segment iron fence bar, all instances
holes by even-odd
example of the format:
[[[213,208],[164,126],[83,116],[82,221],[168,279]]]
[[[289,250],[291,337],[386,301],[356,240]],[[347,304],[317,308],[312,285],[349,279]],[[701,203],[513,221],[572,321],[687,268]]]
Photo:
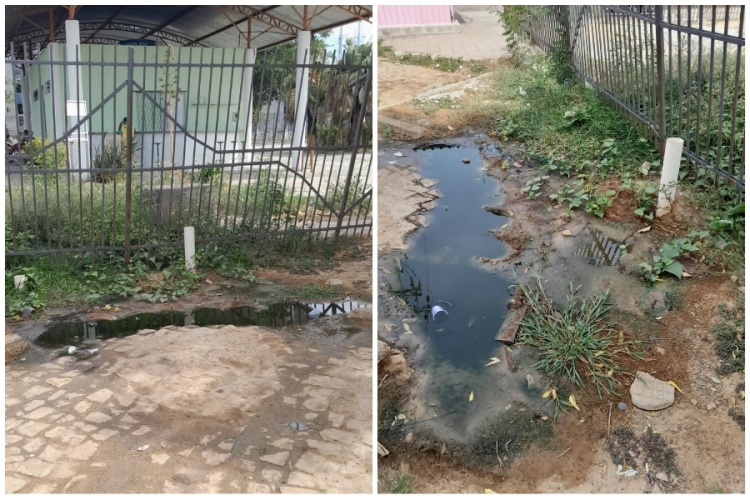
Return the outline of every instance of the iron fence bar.
[[[741,53],[743,48],[737,46],[737,55],[735,69],[733,100],[732,109],[733,109],[732,118],[732,122],[730,134],[730,142],[728,154],[729,164],[731,169],[734,156],[735,140],[738,104],[739,87],[739,81],[742,59]],[[744,26],[744,6],[742,6],[739,27],[739,33],[742,34]],[[742,179],[742,173],[745,171],[741,167],[740,172],[740,179]],[[741,158],[745,158],[743,154]]]
[[[727,67],[727,53],[728,47],[726,43],[723,43],[722,54],[722,63],[720,97],[719,101],[718,124],[717,146],[716,163],[717,167],[721,169],[722,162],[723,138],[723,120],[725,101],[725,85],[727,77],[726,73]],[[729,6],[725,6],[724,25],[724,34],[728,33],[729,23]],[[729,165],[731,169],[731,162]]]
[[[709,75],[709,91],[707,99],[706,128],[706,156],[710,158],[712,110],[713,101],[714,67],[714,59],[715,39],[711,37],[710,46]],[[715,32],[716,20],[716,6],[712,6],[711,22],[712,32]],[[718,181],[718,177],[715,177],[714,181]]]
[[[661,5],[655,5],[656,25],[656,47],[658,96],[658,138],[660,150],[660,155],[663,156],[665,151],[666,141],[665,90],[664,44],[664,36],[662,24],[662,20],[663,14]]]
[[[124,251],[124,261],[125,265],[130,265],[131,249],[131,215],[132,193],[132,170],[134,125],[133,114],[133,80],[134,78],[133,65],[134,52],[132,47],[128,47],[128,70],[127,79],[128,83],[127,94],[127,106],[128,128],[122,133],[126,133],[126,166],[125,179],[126,177],[125,192]]]

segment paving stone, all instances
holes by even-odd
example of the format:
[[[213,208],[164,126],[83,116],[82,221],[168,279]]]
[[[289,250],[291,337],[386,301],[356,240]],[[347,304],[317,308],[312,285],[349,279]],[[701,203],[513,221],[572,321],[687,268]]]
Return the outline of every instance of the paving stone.
[[[52,413],[54,413],[54,409],[49,407],[41,407],[27,414],[26,418],[33,420],[39,420],[48,416]]]
[[[287,396],[285,396],[284,395],[283,400],[284,403],[289,405],[296,406],[296,398]]]
[[[325,469],[325,465],[327,461],[324,457],[316,453],[308,451],[301,456],[294,465],[295,468],[313,475]]]
[[[355,420],[354,419],[348,420],[346,424],[346,428],[366,433],[371,433],[372,427],[372,423],[368,421]]]
[[[240,460],[241,463],[246,471],[250,472],[254,472],[256,469],[256,463],[248,460]]]
[[[44,422],[29,421],[17,427],[16,431],[28,437],[33,437],[41,431],[50,426]]]
[[[136,398],[134,395],[128,394],[117,394],[116,393],[115,398],[120,405],[124,407],[128,407],[132,405]]]
[[[269,444],[274,447],[286,450],[293,450],[294,440],[287,438],[281,438]]]
[[[85,422],[74,422],[73,425],[75,427],[86,433],[90,433],[97,430],[98,429],[96,426],[84,423]]]
[[[25,412],[29,412],[34,410],[44,405],[46,401],[42,400],[37,399],[39,400],[33,400],[23,407],[23,411]],[[6,406],[8,406],[7,404],[6,402]]]
[[[22,489],[28,482],[28,481],[18,478],[12,476],[8,476],[6,473],[5,480],[5,493],[10,494],[15,493]]]
[[[289,474],[289,476],[287,479],[287,484],[293,486],[301,487],[303,488],[314,489],[319,487],[315,476],[302,472],[295,470]]]
[[[319,434],[326,439],[341,442],[345,444],[350,445],[354,444],[358,439],[358,435],[354,433],[339,430],[335,429],[325,429]]]
[[[204,446],[205,446],[218,436],[215,435],[207,435],[203,437],[202,437],[200,441],[200,444]]]
[[[53,445],[48,445],[42,452],[39,456],[42,460],[53,463],[56,463],[63,454],[63,450],[58,448]]]
[[[6,465],[6,471],[16,472],[24,475],[39,478],[46,477],[52,470],[54,466],[53,464],[45,462],[37,458],[31,458],[22,462]]]
[[[225,451],[231,451],[234,446],[234,440],[232,439],[228,439],[216,445],[219,446],[217,447]]]
[[[162,454],[153,454],[151,455],[151,459],[152,463],[157,463],[155,464],[163,465],[168,461],[170,457],[168,454],[164,453]]]
[[[281,471],[275,470],[264,469],[261,473],[264,480],[269,483],[274,483],[278,484],[282,482],[283,478],[283,474]]]
[[[23,446],[24,450],[29,453],[34,453],[40,448],[44,445],[44,440],[38,437],[35,437]]]
[[[342,425],[345,418],[345,415],[333,412],[329,412],[328,418],[331,423],[332,426],[338,428]]]
[[[71,380],[70,378],[66,378],[52,377],[54,378],[49,378],[45,381],[46,383],[55,387],[58,388],[62,387],[68,384]]]
[[[27,399],[31,399],[41,395],[52,390],[52,389],[42,386],[35,386],[27,390],[22,396]]]
[[[60,480],[66,480],[74,476],[78,470],[80,466],[79,462],[68,461],[64,460],[56,463],[52,471],[49,476],[49,479]],[[65,455],[62,457],[67,458]]]
[[[249,482],[247,487],[245,491],[246,493],[255,494],[268,494],[272,493],[271,488],[267,485],[253,482]]]
[[[83,480],[88,476],[84,474],[80,474],[82,475],[77,475],[70,479],[66,484],[63,489],[63,491],[67,491],[72,488],[75,484],[75,483],[79,482]]]
[[[91,435],[92,438],[98,441],[104,441],[115,435],[119,433],[119,431],[104,428],[99,430]]]
[[[205,460],[207,464],[211,466],[220,464],[227,460],[230,456],[230,454],[223,454],[212,452],[214,451],[206,450],[202,452],[202,455]]]
[[[136,430],[137,431],[132,432],[132,435],[138,436],[143,435],[151,431],[150,427],[146,426],[147,425],[143,425]]]
[[[634,405],[641,409],[654,411],[663,409],[671,406],[674,402],[674,387],[663,381],[659,380],[647,373],[638,371],[633,382],[630,387],[630,394]]]
[[[57,486],[54,484],[43,483],[45,484],[38,484],[33,487],[30,491],[30,493],[37,494],[48,494],[57,492]]]
[[[12,398],[6,398],[5,401],[5,405],[6,407],[10,407],[18,405],[22,402],[20,399]]]
[[[131,416],[127,414],[126,414],[122,417],[121,417],[117,426],[118,427],[122,429],[129,430],[133,425],[138,423],[138,421]]]
[[[188,449],[187,449],[177,453],[177,455],[184,457],[189,457],[192,453],[194,449],[195,448],[190,448]]]
[[[67,454],[67,458],[78,460],[89,460],[97,450],[99,444],[93,441],[87,441],[84,443],[79,445],[69,452]]]
[[[109,421],[113,418],[103,413],[95,411],[88,414],[84,419],[87,421],[101,424]]]
[[[287,451],[277,453],[260,456],[258,460],[265,462],[282,467],[283,467],[287,460],[289,456],[289,452]]]
[[[112,397],[113,393],[111,390],[104,388],[88,396],[87,399],[99,403],[104,403]]]
[[[203,480],[206,474],[206,470],[180,465],[173,470],[171,478],[180,483],[186,484],[197,483]]]
[[[6,434],[5,438],[5,442],[6,446],[14,444],[24,439],[22,436]]]
[[[17,447],[6,447],[5,452],[6,456],[19,455],[21,454],[21,448]]]
[[[13,429],[17,427],[24,422],[23,420],[19,419],[7,419],[6,417],[5,426],[6,432]]]
[[[320,491],[303,488],[292,486],[281,486],[279,491],[283,494],[317,494],[321,493]]]
[[[343,450],[342,446],[337,443],[332,443],[308,439],[306,442],[309,447],[316,450],[325,455],[329,455],[336,456],[341,454]]]

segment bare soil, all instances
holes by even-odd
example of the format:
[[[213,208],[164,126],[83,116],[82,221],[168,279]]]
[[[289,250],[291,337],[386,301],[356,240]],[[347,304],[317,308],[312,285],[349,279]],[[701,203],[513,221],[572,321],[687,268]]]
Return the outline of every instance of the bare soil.
[[[501,180],[502,200],[499,206],[510,216],[509,224],[495,235],[513,250],[501,261],[476,261],[490,272],[514,271],[528,277],[542,271],[551,280],[549,294],[562,299],[569,282],[582,283],[582,295],[610,289],[615,307],[612,318],[623,335],[651,339],[643,360],[633,360],[624,365],[621,396],[599,399],[594,391],[575,392],[581,412],[573,411],[554,420],[554,438],[547,446],[534,446],[494,466],[478,465],[470,449],[406,428],[399,432],[392,431],[389,421],[378,421],[380,442],[391,452],[379,460],[379,491],[390,491],[398,475],[405,473],[414,492],[433,493],[484,492],[487,488],[499,493],[633,493],[662,492],[701,493],[710,491],[745,492],[745,430],[729,416],[730,411],[744,414],[744,402],[735,392],[744,379],[744,372],[721,376],[715,371],[721,363],[715,353],[713,327],[720,321],[719,306],[731,308],[744,298],[744,279],[691,258],[683,262],[692,277],[681,280],[668,279],[650,288],[640,280],[638,264],[653,254],[667,237],[684,236],[698,212],[692,200],[679,197],[671,215],[651,223],[633,215],[633,192],[613,183],[610,187],[618,191],[613,205],[602,220],[578,211],[568,218],[565,207],[552,205],[546,195],[536,200],[527,200],[521,190],[536,170],[525,163],[515,144],[502,144],[484,135],[475,135],[473,143],[494,143],[498,150],[516,152],[521,168],[504,168],[500,162],[488,157],[485,171]],[[677,471],[665,476],[652,462],[648,474],[643,467],[635,477],[620,476],[607,450],[607,439],[621,425],[640,435],[650,425],[674,452]],[[393,375],[392,356],[379,365],[379,416],[406,413],[414,406],[412,389],[426,376],[417,369],[405,383]],[[627,390],[636,370],[645,371],[660,379],[674,381],[683,392],[676,392],[675,403],[664,411],[648,412],[633,407]],[[617,266],[605,269],[591,266],[574,254],[593,228],[615,240],[624,240],[629,249]],[[398,298],[390,297],[381,286],[378,334],[390,343],[408,311],[397,307]],[[416,214],[420,208],[406,184],[393,174],[378,189],[388,191],[390,200],[401,200],[403,206],[390,212]],[[379,239],[405,242],[404,225],[394,223],[380,229]],[[409,363],[419,357],[424,339],[417,336],[399,347]],[[407,122],[421,113],[404,103],[396,115]],[[431,73],[412,68],[418,86],[430,81]],[[554,192],[562,180],[552,178],[544,193]],[[392,144],[390,148],[407,150],[410,145]],[[616,409],[619,401],[627,404],[626,412]],[[380,273],[392,272],[381,262]],[[384,303],[392,313],[383,317]],[[571,231],[572,236],[563,236],[563,230]],[[636,232],[649,225],[649,232]]]

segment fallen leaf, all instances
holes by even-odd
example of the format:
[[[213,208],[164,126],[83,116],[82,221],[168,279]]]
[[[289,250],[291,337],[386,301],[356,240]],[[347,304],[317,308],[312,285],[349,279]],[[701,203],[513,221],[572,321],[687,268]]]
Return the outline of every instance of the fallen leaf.
[[[495,357],[491,357],[490,360],[491,361],[484,366],[486,367],[500,362],[500,359],[499,359]]]
[[[675,388],[680,394],[684,394],[675,382],[670,380],[667,383]]]
[[[108,304],[103,307],[103,309],[106,311],[110,311],[112,309],[111,305]]]
[[[742,390],[739,392],[739,396],[741,400],[744,400],[745,398],[745,392],[746,391]]]
[[[474,394],[472,390],[469,396],[469,400],[470,402],[473,401],[474,397]]]
[[[693,277],[691,276],[693,275],[687,272],[683,271],[682,273],[682,277],[685,278]]]
[[[413,333],[410,329],[409,325],[407,323],[403,323],[403,327],[406,332],[409,333]]]
[[[115,314],[116,313],[120,311],[120,307],[118,306],[117,305],[114,309]]]
[[[552,389],[551,392],[552,398],[553,400],[557,400],[557,394],[555,389]]]
[[[569,400],[568,400],[571,406],[575,408],[576,410],[580,411],[580,408],[577,406],[576,401],[574,395],[571,394],[569,397]]]
[[[569,237],[573,235],[571,231],[566,229],[567,230],[563,230],[562,233],[563,236]]]
[[[637,233],[645,233],[651,230],[651,226],[647,226],[637,231]]]
[[[384,329],[388,332],[392,331],[393,327],[393,326],[388,324],[384,324]]]
[[[509,353],[512,353],[512,348],[509,346],[505,346],[505,350]]]
[[[496,492],[491,489],[487,488],[484,491],[485,494],[496,494]]]

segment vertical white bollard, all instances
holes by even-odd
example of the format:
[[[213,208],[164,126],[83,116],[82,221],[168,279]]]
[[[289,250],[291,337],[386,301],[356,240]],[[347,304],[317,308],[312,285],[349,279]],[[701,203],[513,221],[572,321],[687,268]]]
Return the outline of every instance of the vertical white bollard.
[[[663,161],[663,165],[659,191],[658,196],[658,203],[656,213],[656,217],[661,217],[671,212],[671,208],[675,198],[678,176],[684,141],[682,138],[673,138],[667,138]]]
[[[191,270],[195,270],[195,232],[194,227],[189,226],[184,228],[184,237],[185,257],[186,269]]]

